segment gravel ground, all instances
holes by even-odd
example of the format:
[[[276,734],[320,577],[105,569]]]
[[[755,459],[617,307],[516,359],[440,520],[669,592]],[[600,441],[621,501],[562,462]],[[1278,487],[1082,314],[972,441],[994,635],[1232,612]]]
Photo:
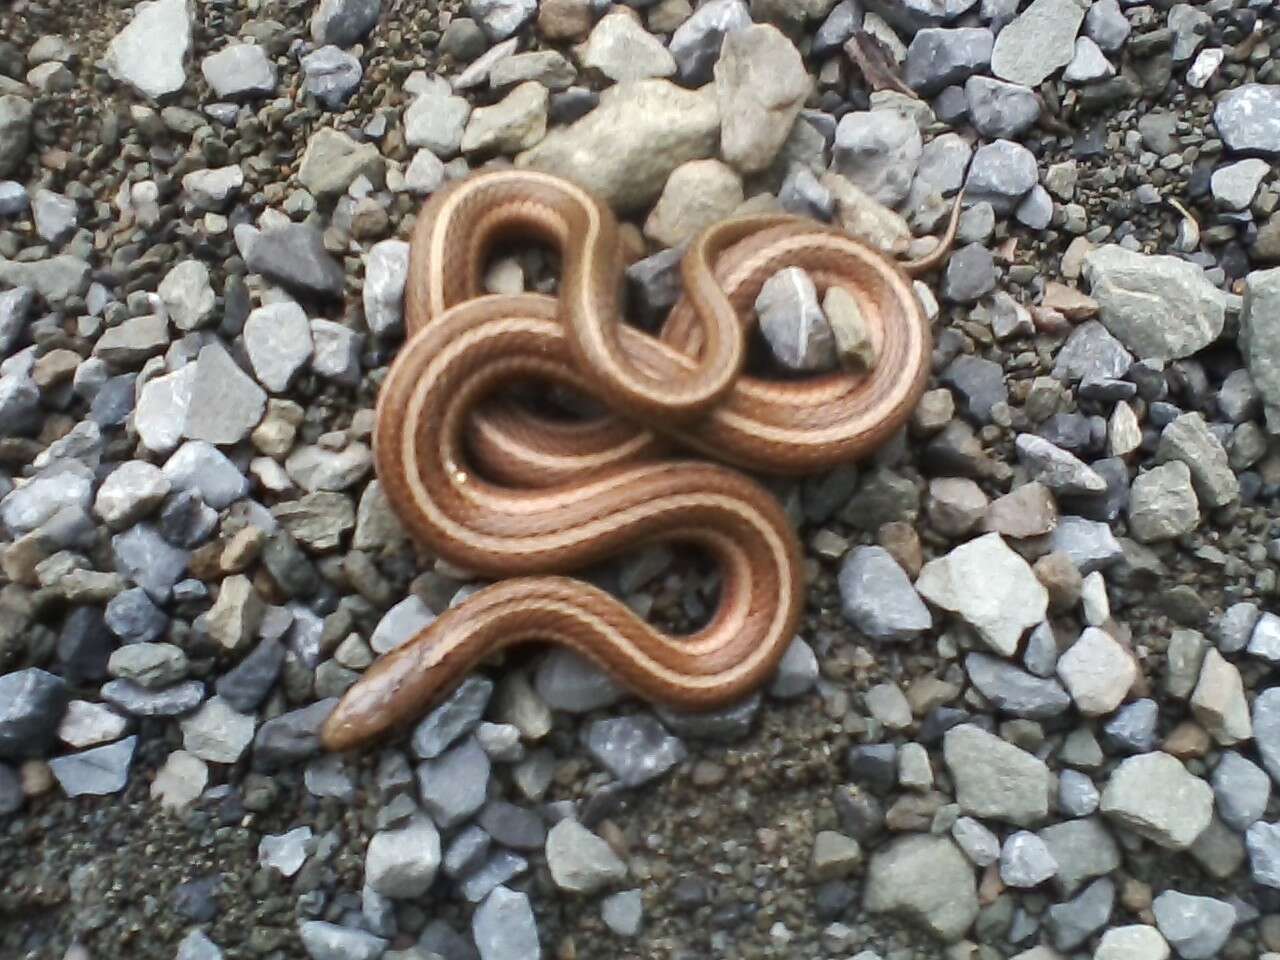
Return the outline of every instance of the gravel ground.
[[[1270,783],[1280,777],[1279,517],[1280,444],[1280,67],[1273,0],[1132,3],[1127,0],[632,0],[328,0],[117,3],[91,10],[16,1],[0,12],[0,884],[0,957],[375,960],[799,958],[803,960],[1142,960],[1280,957],[1280,825]],[[440,185],[491,162],[564,174],[597,192],[634,226],[647,254],[628,270],[629,312],[648,325],[674,302],[679,249],[704,226],[736,213],[782,210],[828,220],[899,257],[927,254],[962,186],[965,209],[950,263],[916,287],[934,325],[933,378],[908,427],[865,463],[796,482],[767,481],[795,520],[807,553],[808,602],[802,628],[769,687],[738,706],[700,717],[649,708],[564,651],[517,651],[474,676],[409,734],[376,749],[326,756],[315,731],[359,673],[477,585],[407,541],[374,479],[369,445],[378,386],[403,339],[401,297],[414,214]],[[757,367],[787,377],[875,361],[853,318],[799,269],[773,278],[758,301]],[[677,548],[653,547],[587,573],[658,625],[687,631],[715,608],[717,572]],[[485,275],[490,291],[555,290],[555,255],[518,247],[498,252]]]

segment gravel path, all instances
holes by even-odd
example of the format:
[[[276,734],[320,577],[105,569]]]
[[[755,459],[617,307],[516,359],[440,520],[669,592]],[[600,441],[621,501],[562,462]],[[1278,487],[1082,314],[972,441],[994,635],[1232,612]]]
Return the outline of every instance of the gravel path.
[[[67,960],[379,960],[795,958],[799,960],[1136,960],[1280,958],[1280,686],[1280,581],[1280,180],[1280,10],[1272,0],[1137,3],[1120,0],[297,0],[162,0],[89,9],[16,0],[0,14],[0,958]],[[675,301],[680,250],[703,226],[735,213],[789,211],[829,221],[899,257],[927,255],[961,188],[966,206],[951,262],[916,288],[934,323],[933,379],[909,426],[867,462],[796,482],[771,482],[807,545],[808,604],[802,628],[768,689],[712,716],[682,715],[636,703],[587,663],[559,650],[518,651],[479,672],[404,738],[344,757],[321,754],[315,731],[361,672],[479,584],[406,541],[374,478],[370,445],[377,388],[403,339],[402,294],[415,212],[440,185],[493,162],[567,175],[611,202],[647,252],[628,272],[629,311],[649,325]],[[760,294],[754,365],[781,377],[876,363],[855,309],[788,268]],[[666,629],[692,629],[715,609],[718,573],[676,546],[650,547],[587,574]],[[485,274],[491,292],[555,291],[555,257],[544,249],[499,250]]]

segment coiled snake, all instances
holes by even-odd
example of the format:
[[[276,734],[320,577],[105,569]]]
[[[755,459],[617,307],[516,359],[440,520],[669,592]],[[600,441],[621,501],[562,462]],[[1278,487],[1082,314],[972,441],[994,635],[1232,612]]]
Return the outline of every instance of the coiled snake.
[[[766,216],[724,221],[697,236],[682,260],[684,294],[656,338],[622,322],[619,303],[625,259],[617,221],[607,207],[571,182],[525,169],[475,174],[436,194],[422,211],[412,239],[405,314],[407,340],[380,389],[375,432],[376,468],[388,501],[411,535],[451,563],[497,581],[473,594],[373,665],[342,699],[321,731],[326,748],[351,748],[410,722],[453,689],[471,669],[499,648],[533,640],[563,643],[592,659],[637,695],[681,709],[709,709],[738,699],[768,679],[796,632],[804,599],[799,540],[773,496],[733,467],[778,474],[803,474],[860,458],[886,440],[907,419],[927,380],[930,328],[908,277],[939,265],[954,235],[959,201],[943,241],[926,260],[902,264],[832,227],[796,217]],[[869,374],[831,373],[800,381],[771,381],[743,374],[748,316],[765,280],[787,265],[806,268],[820,289],[840,285],[855,299],[877,359]],[[709,623],[690,635],[673,637],[648,624],[612,595],[565,574],[642,543],[676,540],[705,549],[722,569],[719,604]],[[563,261],[559,297],[482,295],[483,268],[496,242],[530,236],[556,248]],[[492,396],[513,382],[532,379],[566,384],[602,400],[616,415],[580,422],[556,421]],[[717,460],[671,458],[675,448]]]

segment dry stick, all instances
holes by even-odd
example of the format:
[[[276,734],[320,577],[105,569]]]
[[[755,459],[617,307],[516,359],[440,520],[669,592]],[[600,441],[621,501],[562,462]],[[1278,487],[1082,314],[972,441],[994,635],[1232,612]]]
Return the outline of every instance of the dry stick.
[[[897,67],[888,51],[878,39],[866,31],[858,31],[845,43],[843,48],[846,54],[858,67],[862,73],[868,87],[873,91],[888,89],[896,91],[913,99],[920,99],[918,95],[899,77]]]

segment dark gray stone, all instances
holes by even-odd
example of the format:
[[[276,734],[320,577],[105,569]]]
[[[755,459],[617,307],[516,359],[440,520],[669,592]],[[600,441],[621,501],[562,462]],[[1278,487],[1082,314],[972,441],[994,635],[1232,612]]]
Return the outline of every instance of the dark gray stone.
[[[750,734],[754,720],[760,709],[762,698],[759,693],[755,693],[734,704],[713,711],[683,712],[659,706],[655,708],[660,720],[672,733],[681,738],[726,743],[736,742]]]
[[[143,588],[153,600],[161,604],[168,599],[173,586],[185,573],[189,559],[187,551],[176,548],[165,541],[155,526],[143,522],[112,538],[111,544],[116,570]]]
[[[816,57],[821,57],[840,49],[843,45],[862,25],[864,16],[862,6],[859,0],[841,0],[831,10],[814,35],[811,46],[811,54]]]
[[[1059,808],[1062,813],[1071,817],[1086,817],[1096,812],[1100,801],[1100,793],[1090,776],[1081,771],[1066,769],[1059,773]]]
[[[387,941],[363,930],[355,929],[319,920],[306,920],[299,924],[299,937],[311,960],[378,960],[385,952]]]
[[[1017,888],[1031,888],[1043,883],[1057,872],[1058,864],[1042,840],[1035,834],[1025,830],[1013,833],[1006,840],[1001,850],[1000,863],[1000,877],[1007,886]]]
[[[575,713],[583,713],[609,706],[621,700],[626,694],[622,687],[593,661],[567,648],[552,649],[541,659],[534,676],[534,685],[538,694],[546,704],[554,709]]]
[[[1103,569],[1123,559],[1124,552],[1108,524],[1075,516],[1063,516],[1050,536],[1050,547],[1054,550],[1059,550],[1067,554],[1083,575]]]
[[[341,110],[362,81],[362,66],[358,59],[336,46],[329,44],[303,57],[300,62],[304,77],[304,90],[316,98],[322,105],[331,110]]]
[[[536,14],[537,0],[467,0],[467,11],[480,25],[492,41],[500,41],[512,36]]]
[[[1109,919],[1114,902],[1115,890],[1112,880],[1104,877],[1089,885],[1077,896],[1069,901],[1051,906],[1045,913],[1045,924],[1057,949],[1067,951],[1074,950],[1084,944],[1092,934],[1103,927]]]
[[[56,651],[63,678],[69,684],[78,685],[88,681],[99,680],[106,676],[107,661],[115,645],[101,609],[93,606],[77,606],[66,617],[59,635]]]
[[[429,954],[437,954],[445,960],[480,960],[479,955],[471,942],[453,929],[445,920],[436,919],[428,923],[418,941],[418,946]]]
[[[1144,698],[1125,705],[1116,711],[1115,715],[1105,723],[1103,730],[1103,743],[1116,753],[1129,754],[1145,753],[1155,749],[1157,741],[1157,727],[1159,716],[1158,706],[1153,699]]]
[[[219,521],[219,513],[206,504],[198,491],[194,489],[178,490],[169,498],[160,515],[159,531],[166,541],[179,548],[192,549],[207,541],[216,529]]]
[[[151,690],[131,680],[111,680],[103,685],[100,692],[103,699],[128,715],[138,717],[171,717],[184,715],[196,709],[205,698],[205,686],[200,680],[190,680],[157,690]]]
[[[7,764],[0,763],[0,817],[5,817],[21,809],[24,802],[24,793],[21,781],[16,771]]]
[[[231,670],[221,676],[216,683],[216,691],[220,697],[236,710],[242,713],[253,713],[267,697],[279,676],[285,657],[285,648],[278,640],[269,638],[263,640]]]
[[[472,872],[484,861],[490,849],[491,838],[480,826],[472,825],[462,829],[452,840],[443,856],[442,865],[445,875],[456,879]]]
[[[1100,817],[1089,816],[1053,824],[1038,832],[1060,867],[1054,879],[1054,888],[1064,897],[1073,896],[1086,882],[1111,873],[1121,865],[1120,847]]]
[[[641,316],[648,320],[659,318],[676,303],[682,290],[680,267],[686,248],[682,246],[666,248],[639,260],[627,267],[626,274],[629,292]]]
[[[30,139],[33,111],[31,102],[15,95],[7,94],[0,97],[0,178],[15,171],[25,158]]]
[[[536,921],[527,895],[500,886],[492,891],[472,916],[473,935],[483,960],[539,960],[542,954],[539,944]]]
[[[471,675],[451,695],[420,722],[414,732],[412,743],[414,754],[423,760],[437,757],[460,738],[470,732],[480,722],[493,691],[493,682],[481,675]]]
[[[0,217],[15,217],[27,211],[30,206],[30,199],[26,188],[20,183],[10,180],[0,182]]]
[[[1103,51],[1111,53],[1117,52],[1122,48],[1132,29],[1127,19],[1121,11],[1118,0],[1096,0],[1086,15],[1084,25],[1085,32]]]
[[[108,602],[105,612],[105,624],[115,635],[128,642],[151,641],[159,638],[165,633],[169,622],[168,616],[154,604],[146,591],[139,586],[123,591]]]
[[[956,250],[949,259],[945,271],[942,292],[945,299],[959,303],[973,303],[994,289],[996,282],[996,272],[994,259],[990,251],[980,243],[970,243]]]
[[[539,850],[546,841],[547,827],[542,818],[535,812],[504,801],[493,801],[486,805],[477,818],[478,824],[497,842],[512,849],[523,851]]]
[[[528,862],[526,858],[509,850],[499,849],[490,854],[487,860],[474,872],[465,879],[459,887],[464,899],[471,903],[479,902],[489,895],[492,891],[513,878],[528,871]]]
[[[965,660],[965,668],[973,685],[998,710],[1011,715],[1033,719],[1043,719],[1060,715],[1070,707],[1071,698],[1057,680],[1037,677],[997,657],[984,653],[970,653]]]
[[[40,394],[34,382],[24,376],[9,375],[0,377],[0,436],[8,437],[29,435],[37,431],[41,423]]]
[[[980,424],[991,423],[991,410],[995,405],[1008,402],[1008,391],[1004,381],[1004,370],[998,363],[982,358],[966,354],[962,354],[954,359],[941,374],[940,381],[957,392],[963,402],[965,412]]]
[[[320,44],[330,44],[342,48],[350,47],[364,38],[375,26],[379,17],[381,0],[321,0],[311,18],[311,38]]]
[[[192,490],[198,492],[204,503],[216,510],[224,509],[248,493],[248,480],[226,456],[210,443],[202,440],[190,440],[182,445],[165,463],[162,471],[175,491]]]
[[[46,757],[56,741],[57,729],[66,707],[68,696],[64,679],[35,667],[0,675],[0,759],[17,760]]]
[[[954,21],[977,4],[977,0],[867,0],[866,6],[877,13],[893,26],[908,34],[927,28]]]
[[[928,28],[917,31],[909,46],[904,66],[904,82],[921,96],[931,96],[949,85],[961,83],[977,72],[984,71],[989,67],[994,38],[988,29],[967,27],[954,29]]]
[[[726,34],[749,27],[752,22],[747,5],[743,0],[711,0],[702,5],[675,30],[668,48],[677,63],[677,77],[684,86],[697,87],[711,80],[713,68],[719,56]]]
[[[896,206],[907,197],[922,154],[923,144],[919,129],[914,120],[893,110],[851,111],[841,118],[835,134],[832,167],[883,205]]]
[[[298,294],[327,298],[341,297],[344,283],[343,267],[325,249],[322,234],[315,228],[302,224],[291,224],[263,231],[254,241],[248,257],[248,270],[259,273]]]
[[[122,426],[135,409],[137,375],[132,372],[108,378],[94,396],[90,406],[89,419],[103,428]]]
[[[291,711],[262,724],[255,734],[253,746],[253,765],[256,770],[271,773],[283,767],[299,763],[320,753],[319,731],[337,704],[337,698],[328,698],[302,708]]]

